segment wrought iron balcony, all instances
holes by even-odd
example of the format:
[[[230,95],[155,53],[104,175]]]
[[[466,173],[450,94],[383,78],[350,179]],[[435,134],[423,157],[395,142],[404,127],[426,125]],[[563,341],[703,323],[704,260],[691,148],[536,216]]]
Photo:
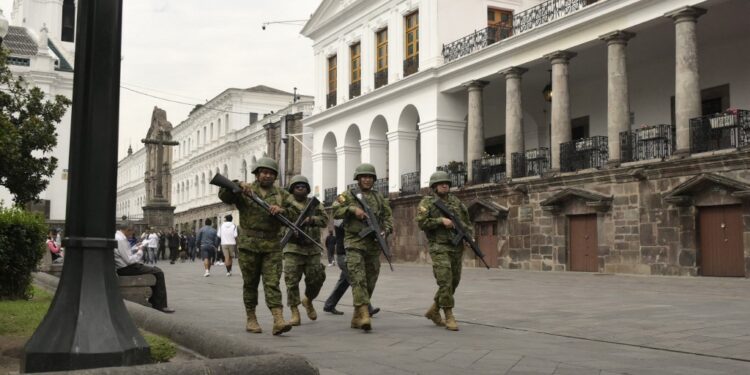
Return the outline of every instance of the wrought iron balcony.
[[[325,207],[332,205],[332,204],[338,196],[337,187],[331,187],[333,188],[328,188],[324,189],[324,200],[323,202]]]
[[[493,156],[485,157],[472,161],[472,184],[490,183],[498,183],[506,179],[506,162],[505,157],[501,155],[502,156]]]
[[[382,178],[375,181],[373,186],[373,190],[375,190],[387,197],[389,192],[389,188],[388,186],[389,180],[386,176],[386,178]]]
[[[349,86],[349,98],[351,99],[355,97],[357,97],[361,95],[361,81],[356,81],[358,82],[351,83]]]
[[[417,72],[419,68],[419,54],[417,54],[404,60],[403,61],[403,76],[406,77],[412,74]]]
[[[419,170],[415,172],[412,172],[401,175],[401,184],[400,195],[413,195],[419,193],[420,189],[420,178],[421,174]]]
[[[723,113],[714,114],[691,119],[690,122],[690,137],[691,141],[690,152],[695,153],[724,149],[739,148],[750,145],[750,111],[746,110],[729,110]]]
[[[562,172],[567,172],[592,168],[598,168],[604,165],[608,159],[608,138],[605,136],[596,136],[563,143],[560,144],[560,162]]]
[[[336,105],[337,103],[337,92],[335,89],[334,91],[330,91],[327,95],[326,100],[326,108],[330,108]]]
[[[375,89],[376,89],[385,85],[388,83],[388,70],[387,68],[380,71],[374,73],[374,85]]]
[[[550,152],[548,148],[529,149],[522,153],[513,153],[512,158],[513,178],[521,177],[539,176],[546,172],[549,168],[550,160]]]
[[[357,182],[350,184],[347,185],[346,189],[349,191],[359,191],[359,187]]]
[[[491,27],[479,30],[453,42],[443,45],[443,56],[446,63],[470,54],[506,38],[523,33],[574,13],[599,0],[549,0],[538,5],[513,15],[511,26]]]
[[[444,171],[448,173],[451,179],[451,187],[463,187],[467,180],[467,170],[465,162],[455,162],[455,161],[448,164],[442,166],[438,166],[436,169],[440,171]]]
[[[655,159],[666,159],[674,152],[675,146],[675,127],[667,124],[659,124],[640,128],[632,131],[620,132],[620,143],[621,147],[620,154],[620,158],[621,162],[626,162]]]

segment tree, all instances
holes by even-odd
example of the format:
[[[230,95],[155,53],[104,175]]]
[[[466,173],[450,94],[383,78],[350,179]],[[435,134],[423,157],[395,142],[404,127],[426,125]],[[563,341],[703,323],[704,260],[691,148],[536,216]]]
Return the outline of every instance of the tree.
[[[8,50],[0,47],[0,184],[8,189],[13,196],[13,200],[16,206],[22,206],[30,202],[37,201],[40,193],[45,190],[57,166],[57,159],[49,154],[57,144],[57,134],[56,129],[71,102],[68,98],[57,94],[53,100],[46,100],[43,92],[37,87],[29,88],[23,77],[14,77],[7,65]]]

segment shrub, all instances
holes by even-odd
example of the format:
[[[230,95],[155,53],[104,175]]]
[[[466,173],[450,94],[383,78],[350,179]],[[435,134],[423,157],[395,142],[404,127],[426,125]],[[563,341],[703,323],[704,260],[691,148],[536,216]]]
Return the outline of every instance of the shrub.
[[[32,282],[32,273],[41,259],[45,251],[46,225],[44,221],[40,216],[15,208],[4,208],[0,205],[0,300],[7,299],[29,299],[33,295]]]

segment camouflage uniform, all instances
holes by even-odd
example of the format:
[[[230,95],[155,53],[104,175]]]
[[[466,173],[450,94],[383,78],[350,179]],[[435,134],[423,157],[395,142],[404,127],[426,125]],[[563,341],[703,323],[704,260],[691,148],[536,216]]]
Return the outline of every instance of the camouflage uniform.
[[[354,302],[354,306],[369,305],[379,275],[381,250],[373,234],[361,239],[358,234],[361,230],[365,228],[365,224],[354,215],[355,208],[360,207],[355,198],[349,190],[339,195],[334,205],[334,219],[343,219],[343,227],[345,231],[344,244],[346,251],[346,261],[348,269]],[[362,194],[363,200],[368,204],[383,230],[389,233],[393,230],[391,209],[387,199],[374,189]]]
[[[454,293],[460,281],[462,266],[462,258],[464,247],[463,241],[454,247],[452,243],[453,231],[442,224],[443,215],[433,204],[440,197],[434,194],[424,197],[418,207],[416,218],[418,225],[425,233],[429,242],[429,252],[432,259],[433,272],[439,288],[435,295],[434,300],[437,305],[442,308],[454,308]],[[463,226],[474,236],[467,209],[460,200],[449,192],[443,201],[450,210],[459,217]]]
[[[224,203],[235,204],[240,213],[240,224],[241,230],[237,239],[237,246],[239,250],[239,263],[243,278],[243,298],[246,311],[254,310],[258,303],[258,286],[262,276],[266,305],[271,309],[282,306],[282,298],[279,284],[282,271],[282,252],[279,245],[282,225],[270,216],[263,208],[241,193],[236,194],[229,190],[222,188],[219,192],[219,197]],[[270,204],[285,207],[289,193],[282,189],[274,186],[266,193],[262,189],[259,182],[255,181],[250,185],[253,192]]]
[[[320,261],[320,249],[308,240],[302,237],[296,238],[292,238],[283,250],[284,266],[284,274],[287,291],[287,306],[296,306],[301,303],[300,298],[299,284],[303,274],[305,275],[305,296],[311,301],[318,296],[326,276],[324,268]],[[325,227],[327,223],[326,217],[319,205],[309,217],[309,221],[303,228],[306,234],[315,239],[320,238],[320,228]],[[289,220],[295,220],[301,213],[311,198],[298,202],[291,194],[287,199],[288,208],[287,213]]]

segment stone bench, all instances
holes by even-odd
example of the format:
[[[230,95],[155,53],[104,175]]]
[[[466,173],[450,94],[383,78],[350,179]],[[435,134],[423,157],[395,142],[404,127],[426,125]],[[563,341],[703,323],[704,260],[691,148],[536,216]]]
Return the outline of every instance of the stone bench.
[[[152,295],[152,291],[151,287],[156,284],[156,276],[149,274],[144,275],[130,276],[118,276],[118,281],[122,297],[127,300],[149,307],[151,307],[151,305],[148,301]]]
[[[152,289],[150,288],[156,284],[156,279],[154,275],[146,274],[147,275],[127,276],[117,276],[121,295],[125,299],[151,308],[151,305],[148,301],[152,294]],[[62,272],[63,263],[51,263],[45,272],[59,278]]]

